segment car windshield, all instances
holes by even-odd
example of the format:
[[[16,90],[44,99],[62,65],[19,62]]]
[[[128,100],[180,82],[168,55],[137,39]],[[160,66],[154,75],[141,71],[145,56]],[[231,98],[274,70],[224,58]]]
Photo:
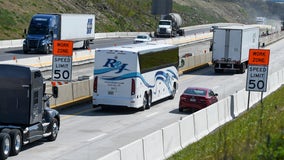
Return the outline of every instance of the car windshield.
[[[190,88],[186,89],[184,93],[194,95],[205,96],[206,94],[206,90],[198,89],[197,89]]]
[[[147,36],[142,35],[138,35],[137,38],[138,39],[147,39]]]
[[[169,25],[172,24],[168,21],[161,21],[160,20],[159,25]]]

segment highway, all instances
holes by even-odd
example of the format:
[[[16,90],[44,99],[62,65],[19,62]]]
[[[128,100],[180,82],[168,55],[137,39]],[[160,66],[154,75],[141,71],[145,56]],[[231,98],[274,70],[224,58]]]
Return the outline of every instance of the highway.
[[[102,110],[99,108],[92,108],[92,103],[87,103],[74,106],[65,110],[60,110],[62,120],[61,123],[61,129],[57,140],[50,143],[42,141],[34,143],[30,145],[24,146],[23,150],[17,157],[9,157],[9,159],[14,160],[20,159],[23,160],[37,159],[46,160],[75,160],[79,159],[90,160],[96,159],[113,151],[119,148],[166,126],[190,114],[189,112],[181,113],[178,112],[178,105],[179,97],[182,92],[187,86],[208,87],[212,89],[219,94],[219,99],[222,99],[244,88],[246,81],[246,73],[242,74],[237,74],[230,72],[226,72],[222,74],[215,74],[212,68],[208,67],[194,72],[182,75],[179,80],[179,89],[176,96],[173,100],[166,100],[156,104],[151,109],[141,112],[132,109],[114,108],[110,108],[106,110]],[[284,39],[267,47],[271,52],[269,70],[269,74],[274,72],[283,68],[284,60],[283,49]]]
[[[24,54],[22,50],[22,47],[17,47],[15,48],[4,48],[0,49],[0,61],[12,60],[14,58],[21,59],[23,58],[38,57],[46,55],[47,54],[34,53]],[[90,44],[90,48],[92,49],[108,47],[118,45],[132,44],[134,39],[134,37],[123,37],[121,38],[110,38],[96,39]],[[192,28],[187,29],[185,33],[187,36],[196,34],[200,33],[204,33],[209,32],[209,26],[202,26],[202,27],[191,29]],[[153,41],[158,40],[165,39],[167,38],[153,38]]]

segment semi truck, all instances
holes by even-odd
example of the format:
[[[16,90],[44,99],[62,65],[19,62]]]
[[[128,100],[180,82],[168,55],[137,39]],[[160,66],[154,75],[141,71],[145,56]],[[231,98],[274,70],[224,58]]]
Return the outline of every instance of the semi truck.
[[[239,73],[244,73],[247,66],[249,51],[251,49],[259,49],[259,27],[254,27],[247,25],[242,26],[237,26],[219,27],[213,30],[212,57],[212,62],[214,67],[215,73],[219,73],[225,70],[237,71]]]
[[[23,145],[45,138],[48,141],[52,141],[56,140],[60,125],[60,117],[58,111],[54,110],[49,107],[49,99],[52,97],[56,98],[58,95],[58,89],[56,86],[52,87],[52,93],[46,93],[45,86],[42,75],[39,69],[31,67],[8,64],[0,64],[0,130],[0,160],[4,160],[11,156],[15,156],[20,152]]]
[[[94,40],[95,34],[95,15],[89,14],[35,14],[31,19],[28,30],[24,29],[25,39],[23,42],[23,52],[26,53],[30,52],[39,53],[45,53],[47,54],[52,52],[53,45],[53,40],[70,40],[74,42],[74,48],[89,48],[90,41]]]
[[[182,24],[182,20],[181,16],[177,13],[170,13],[166,15],[162,15],[156,32],[155,31],[155,36],[158,37],[176,37],[177,33],[178,34],[181,36],[185,35],[184,34],[184,29],[182,29],[180,28]]]

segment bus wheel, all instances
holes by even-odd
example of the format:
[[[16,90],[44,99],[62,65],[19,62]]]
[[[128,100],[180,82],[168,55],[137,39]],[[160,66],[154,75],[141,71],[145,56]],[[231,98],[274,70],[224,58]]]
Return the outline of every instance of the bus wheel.
[[[176,92],[177,88],[176,90],[176,85],[174,84],[171,96],[170,95],[170,99],[174,99]]]
[[[0,133],[0,159],[2,160],[3,158],[3,160],[7,159],[10,153],[11,145],[11,140],[9,134],[5,133]]]
[[[144,94],[142,108],[141,106],[140,110],[143,111],[147,108],[147,94]]]
[[[150,92],[147,99],[147,102],[146,109],[150,109],[150,108],[152,104],[152,94]]]

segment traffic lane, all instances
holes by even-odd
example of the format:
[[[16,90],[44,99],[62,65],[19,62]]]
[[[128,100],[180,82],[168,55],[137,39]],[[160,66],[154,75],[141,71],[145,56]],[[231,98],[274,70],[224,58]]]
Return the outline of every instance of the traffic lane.
[[[0,61],[12,60],[16,58],[16,59],[20,59],[34,57],[38,57],[46,55],[47,54],[36,53],[32,53],[24,54],[22,48],[23,47],[16,47],[14,48],[6,48],[0,49]],[[116,37],[112,38],[96,39],[90,43],[90,48],[92,49],[108,47],[119,45],[133,44],[133,41],[135,37],[119,37],[117,38]],[[197,29],[186,31],[185,33],[187,36],[197,34],[206,32],[209,29],[207,28],[200,28],[202,29]],[[168,38],[153,38],[153,41],[166,39]],[[74,49],[77,50],[82,50],[80,49]]]
[[[47,54],[37,53],[32,53],[24,54],[22,48],[23,47],[16,47],[14,48],[6,48],[0,49],[0,61],[2,61],[13,60],[14,58],[19,59],[34,57],[39,57],[44,56]],[[117,45],[121,45],[128,44],[133,42],[133,38],[111,38],[107,39],[95,39],[92,43],[91,41],[90,47],[91,49],[107,47]],[[83,49],[74,49],[75,51],[79,51]]]

